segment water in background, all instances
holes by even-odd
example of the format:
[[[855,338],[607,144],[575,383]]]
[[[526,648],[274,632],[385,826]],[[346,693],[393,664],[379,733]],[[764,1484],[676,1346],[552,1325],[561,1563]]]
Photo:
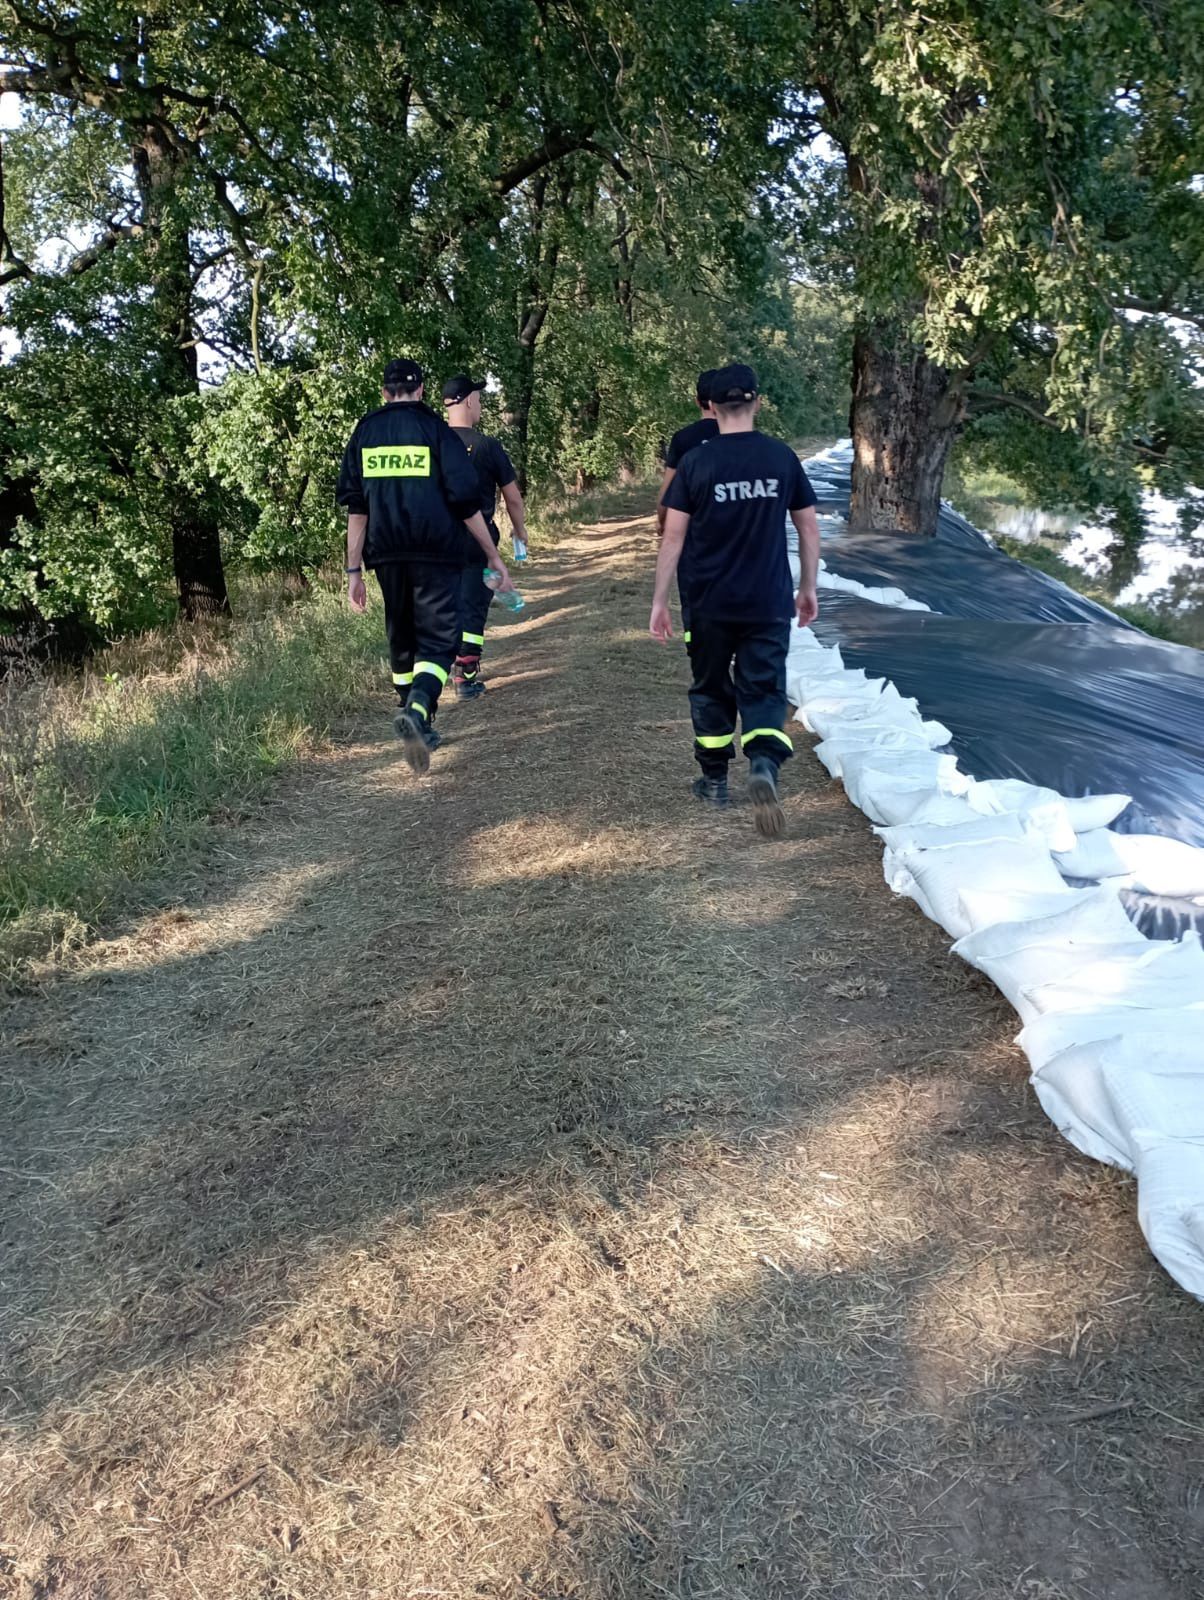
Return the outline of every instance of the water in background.
[[[1140,552],[1140,569],[1136,577],[1114,597],[1121,604],[1147,603],[1168,588],[1176,577],[1195,573],[1198,582],[1204,583],[1204,556],[1198,551],[1199,541],[1184,537],[1178,519],[1179,505],[1153,493],[1146,500],[1149,530]],[[1108,570],[1107,552],[1113,537],[1107,530],[1090,523],[1081,523],[1075,517],[1026,507],[1010,514],[998,522],[996,532],[1024,543],[1035,543],[1043,538],[1057,540],[1061,557],[1092,577],[1106,581]],[[1185,597],[1182,604],[1200,604],[1198,592],[1195,598]]]

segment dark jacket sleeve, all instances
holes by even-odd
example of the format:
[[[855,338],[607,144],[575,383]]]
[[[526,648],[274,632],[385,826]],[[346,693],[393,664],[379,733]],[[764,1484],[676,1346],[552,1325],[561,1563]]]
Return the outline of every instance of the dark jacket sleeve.
[[[437,418],[437,453],[445,498],[452,514],[463,521],[481,509],[481,497],[476,471],[466,448],[448,424]]]
[[[344,452],[339,474],[336,492],[336,503],[347,510],[349,514],[367,515],[369,509],[362,478],[362,458],[359,446],[359,431],[357,426]]]

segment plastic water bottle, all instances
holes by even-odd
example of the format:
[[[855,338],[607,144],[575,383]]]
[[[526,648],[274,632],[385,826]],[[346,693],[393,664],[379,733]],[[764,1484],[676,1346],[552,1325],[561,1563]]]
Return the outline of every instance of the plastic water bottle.
[[[513,560],[517,563],[525,562],[528,558],[528,551],[526,541],[520,537],[514,536],[512,540]]]
[[[492,568],[484,568],[483,573],[483,580],[488,588],[494,592],[495,599],[506,609],[513,613],[519,612],[525,608],[525,601],[517,589],[499,594],[498,586],[501,581],[500,577]]]

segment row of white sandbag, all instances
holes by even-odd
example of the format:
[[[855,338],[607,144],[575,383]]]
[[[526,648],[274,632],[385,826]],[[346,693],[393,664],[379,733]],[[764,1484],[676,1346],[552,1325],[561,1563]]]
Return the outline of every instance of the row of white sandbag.
[[[816,753],[885,840],[885,876],[956,939],[955,952],[990,976],[1026,1022],[1019,1039],[1031,1063],[1032,1081],[1043,1107],[1070,1141],[1088,1154],[1137,1171],[1140,1222],[1154,1252],[1177,1280],[1204,1296],[1204,952],[1196,935],[1177,942],[1146,940],[1125,914],[1115,883],[1087,890],[1071,888],[1064,876],[1087,877],[1085,855],[1129,801],[1125,795],[1072,798],[1016,780],[975,782],[940,748],[950,735],[888,682],[845,667],[838,648],[826,649],[806,630],[795,630],[788,665],[788,687],[802,721],[823,739]]]

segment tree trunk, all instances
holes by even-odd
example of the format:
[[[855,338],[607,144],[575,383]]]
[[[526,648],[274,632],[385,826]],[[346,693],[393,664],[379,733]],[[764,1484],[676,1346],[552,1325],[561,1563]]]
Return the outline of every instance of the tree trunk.
[[[526,496],[528,488],[529,435],[535,376],[535,340],[525,341],[520,336],[516,377],[511,407],[511,414],[517,454],[516,478],[520,493]]]
[[[960,387],[948,370],[934,363],[896,327],[879,322],[860,329],[855,337],[850,425],[854,448],[850,521],[852,532],[895,532],[930,535],[936,532],[942,482],[948,454],[965,412]]]
[[[537,346],[547,318],[558,265],[560,248],[558,231],[553,230],[550,240],[545,238],[545,224],[548,219],[548,176],[541,173],[533,183],[530,194],[531,221],[527,247],[529,267],[519,319],[517,368],[511,407],[517,454],[516,475],[519,491],[525,496],[528,489],[530,419],[535,386]],[[566,209],[571,195],[571,180],[562,176],[558,191],[559,208]]]
[[[144,129],[133,151],[133,163],[141,198],[154,312],[159,336],[157,387],[163,401],[199,393],[199,378],[193,314],[192,265],[187,223],[174,201],[181,158],[154,123]],[[222,559],[219,527],[211,508],[178,484],[176,460],[164,459],[159,473],[167,487],[173,563],[180,611],[188,619],[229,613],[230,607]],[[185,440],[178,440],[178,454],[182,457]]]

